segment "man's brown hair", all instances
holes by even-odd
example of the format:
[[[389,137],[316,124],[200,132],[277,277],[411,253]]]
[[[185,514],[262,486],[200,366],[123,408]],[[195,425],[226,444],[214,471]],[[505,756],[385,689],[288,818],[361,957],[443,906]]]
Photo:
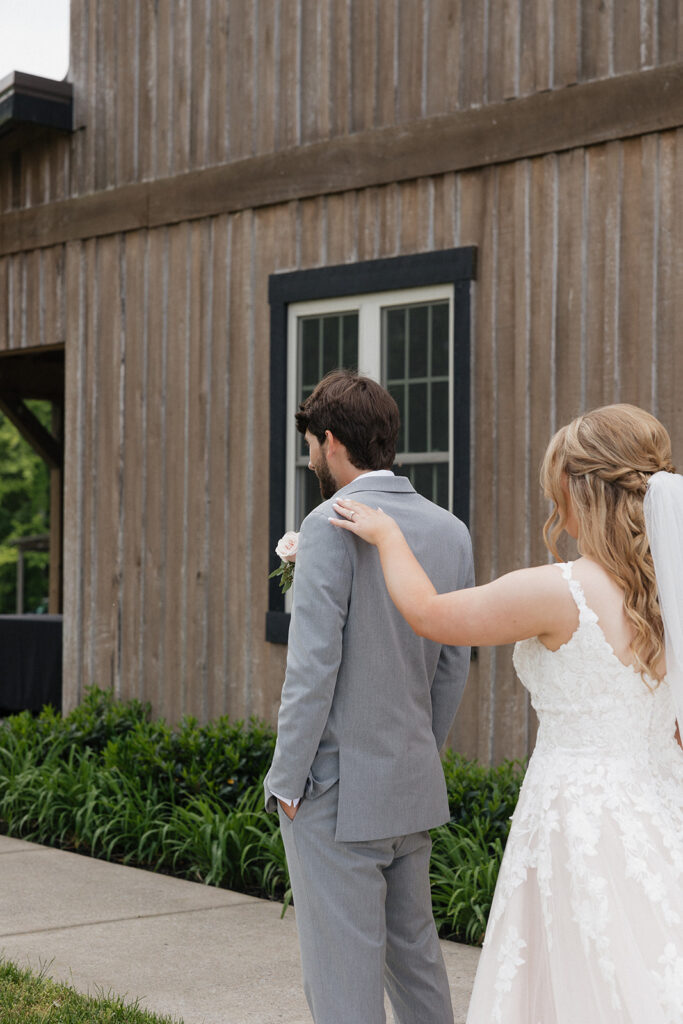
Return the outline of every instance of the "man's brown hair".
[[[350,370],[339,369],[330,372],[321,380],[311,395],[301,403],[295,417],[298,431],[303,434],[308,430],[323,445],[327,429],[345,446],[350,461],[356,468],[364,470],[390,469],[394,462],[399,426],[399,412],[396,403],[387,390],[373,380]]]

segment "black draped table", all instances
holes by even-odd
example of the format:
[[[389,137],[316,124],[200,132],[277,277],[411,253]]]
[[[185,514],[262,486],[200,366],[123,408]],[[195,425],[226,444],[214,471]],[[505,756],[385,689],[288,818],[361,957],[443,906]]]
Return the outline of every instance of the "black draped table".
[[[0,615],[0,713],[11,713],[25,710],[38,711],[46,704],[52,704],[57,710],[61,710],[62,685],[62,627],[63,617],[59,615],[26,614],[22,615]]]

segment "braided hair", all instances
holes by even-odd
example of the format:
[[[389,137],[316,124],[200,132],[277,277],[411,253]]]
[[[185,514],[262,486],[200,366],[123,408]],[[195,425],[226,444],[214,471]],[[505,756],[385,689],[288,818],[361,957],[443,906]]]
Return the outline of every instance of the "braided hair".
[[[615,579],[624,593],[624,610],[632,629],[631,647],[636,665],[648,686],[648,677],[658,685],[661,675],[657,668],[664,652],[664,630],[658,602],[654,568],[645,527],[643,504],[650,476],[659,471],[674,472],[669,434],[654,416],[632,405],[618,404],[596,409],[577,418],[554,435],[546,452],[541,471],[541,484],[553,507],[544,527],[545,544],[558,560],[557,540],[567,524],[568,510],[564,482],[578,523],[579,551],[597,562]]]

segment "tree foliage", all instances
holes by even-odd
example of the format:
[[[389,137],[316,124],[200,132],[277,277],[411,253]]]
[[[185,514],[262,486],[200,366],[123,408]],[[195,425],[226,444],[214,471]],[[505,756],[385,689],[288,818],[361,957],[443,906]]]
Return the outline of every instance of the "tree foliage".
[[[45,534],[49,531],[49,472],[46,465],[6,417],[0,414],[0,614],[10,614],[16,612],[16,583],[18,551],[11,541],[28,535]],[[25,552],[24,611],[45,611],[48,587],[49,554],[45,552]],[[34,413],[47,428],[50,423],[50,403],[37,401],[28,403]]]

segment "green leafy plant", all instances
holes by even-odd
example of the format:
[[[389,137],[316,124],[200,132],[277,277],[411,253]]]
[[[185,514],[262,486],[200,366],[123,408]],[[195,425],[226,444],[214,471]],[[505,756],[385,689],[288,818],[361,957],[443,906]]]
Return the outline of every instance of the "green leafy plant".
[[[36,718],[27,713],[12,716],[0,725],[0,829],[14,836],[273,899],[284,900],[283,914],[292,897],[278,818],[264,810],[262,781],[272,756],[276,736],[271,728],[255,720],[245,723],[222,718],[202,726],[189,717],[173,728],[161,720],[151,721],[149,704],[134,700],[118,702],[109,691],[91,689],[80,706],[64,718],[48,707]],[[492,769],[449,752],[443,759],[451,813],[451,822],[434,831],[431,878],[435,917],[442,936],[476,944],[482,940],[498,871],[525,765],[510,761]]]

